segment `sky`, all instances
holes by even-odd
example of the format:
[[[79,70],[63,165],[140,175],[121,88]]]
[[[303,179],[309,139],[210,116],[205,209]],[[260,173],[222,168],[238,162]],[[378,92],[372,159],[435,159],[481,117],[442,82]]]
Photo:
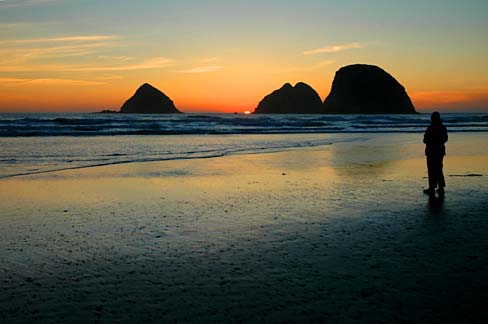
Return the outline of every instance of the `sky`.
[[[324,100],[330,91],[335,72],[342,66],[358,63],[378,65],[391,74],[404,86],[419,111],[488,111],[488,1],[484,0],[410,0],[344,0],[340,1],[314,0],[294,1],[282,0],[194,0],[162,1],[150,0],[0,0],[0,112],[86,112],[108,109],[118,110],[140,85],[147,82],[158,88],[171,98],[179,109],[185,112],[240,112],[254,109],[262,98],[285,83],[305,82],[313,87]]]

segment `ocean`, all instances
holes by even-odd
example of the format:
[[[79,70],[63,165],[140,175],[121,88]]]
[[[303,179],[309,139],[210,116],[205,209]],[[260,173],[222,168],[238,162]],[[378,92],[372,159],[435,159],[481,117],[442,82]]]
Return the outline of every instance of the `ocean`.
[[[141,115],[97,114],[65,114],[0,114],[0,178],[96,166],[127,163],[216,157],[236,154],[272,152],[302,147],[309,147],[332,144],[337,142],[361,140],[361,133],[423,133],[429,122],[430,114],[406,115],[246,115],[222,114]],[[488,114],[484,113],[442,114],[443,121],[450,133],[463,132],[488,132]]]
[[[114,135],[158,135],[235,134],[278,134],[301,133],[347,133],[366,132],[371,133],[388,132],[423,132],[430,119],[430,114],[406,115],[246,115],[224,114],[185,114],[155,115],[87,114],[0,114],[0,137],[39,136],[91,136]],[[444,123],[451,132],[461,132],[488,131],[488,113],[451,113],[442,115]]]

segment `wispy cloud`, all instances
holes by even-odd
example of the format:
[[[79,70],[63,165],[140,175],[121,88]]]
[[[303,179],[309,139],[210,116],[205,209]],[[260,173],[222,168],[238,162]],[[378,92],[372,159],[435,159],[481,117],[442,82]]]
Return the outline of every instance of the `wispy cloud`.
[[[97,58],[101,60],[106,60],[118,62],[124,62],[133,61],[134,59],[134,57],[119,55],[119,56],[101,55],[100,54]]]
[[[93,66],[71,67],[67,67],[67,70],[76,71],[122,71],[137,70],[150,69],[163,68],[168,67],[174,65],[174,61],[172,59],[163,57],[156,57],[147,59],[139,63],[114,66]]]
[[[340,52],[345,50],[354,49],[358,49],[363,47],[360,43],[356,42],[352,43],[331,45],[330,45],[315,49],[309,50],[303,52],[304,55],[313,55],[325,53],[333,53]]]
[[[10,48],[0,49],[0,56],[1,54],[0,62],[11,64],[15,64],[28,63],[28,61],[61,58],[80,56],[85,56],[91,54],[95,54],[100,48],[107,47],[107,44],[99,43],[89,43],[87,44],[81,44],[39,48]]]
[[[13,39],[0,41],[0,65],[28,65],[35,61],[58,58],[63,58],[77,56],[85,56],[96,53],[102,48],[104,48],[120,46],[121,43],[117,41],[121,37],[110,35],[79,35],[77,36],[70,36],[50,37],[30,39]]]
[[[118,80],[123,78],[122,76],[118,75],[102,75],[95,78],[98,80],[105,81]]]
[[[29,72],[50,71],[54,72],[67,71],[123,71],[161,68],[173,65],[173,60],[165,57],[158,57],[148,58],[137,62],[134,58],[126,56],[106,55],[101,55],[101,50],[107,48],[113,48],[121,44],[115,41],[121,38],[113,35],[78,35],[76,36],[66,36],[10,40],[0,41],[0,45],[4,45],[0,50],[0,72]],[[84,64],[65,64],[65,57],[83,56]]]
[[[336,62],[332,60],[324,60],[326,61],[322,61],[318,63],[318,68],[333,64]]]
[[[190,69],[178,71],[180,73],[196,74],[201,73],[205,73],[217,71],[223,69],[223,67],[221,66],[202,66],[198,67],[195,67]]]
[[[76,80],[70,79],[46,78],[28,79],[18,78],[0,78],[0,84],[7,87],[14,87],[30,85],[64,85],[83,86],[87,86],[102,85],[106,83],[102,82],[96,81]]]
[[[65,26],[65,22],[58,20],[40,21],[42,20],[18,20],[20,21],[0,22],[0,33],[1,43],[4,44],[4,42],[9,40],[9,37],[12,37],[12,35],[24,33],[29,33],[33,30],[39,30],[51,27],[56,29],[61,28]],[[2,11],[4,7],[2,7],[0,1],[0,11]]]
[[[114,40],[120,38],[112,35],[82,35],[80,36],[66,36],[46,38],[23,39],[19,39],[7,40],[0,41],[0,44],[4,45],[25,44],[48,43],[73,42],[96,42]]]
[[[201,63],[206,64],[214,62],[218,60],[218,57],[207,57],[209,58],[205,58],[200,61]]]
[[[113,71],[125,71],[149,69],[154,69],[167,67],[174,64],[172,59],[161,57],[156,57],[154,58],[147,59],[139,63],[120,65],[51,65],[47,64],[31,65],[6,65],[0,66],[0,72],[64,72],[69,71],[73,72],[98,71],[102,72]]]
[[[163,68],[174,65],[174,60],[164,57],[136,58],[117,54],[113,49],[119,46],[124,46],[124,43],[119,41],[121,37],[113,35],[64,35],[64,36],[8,40],[0,41],[0,72],[15,73],[26,72],[99,72],[125,71]],[[75,60],[69,59],[74,57],[80,57]]]
[[[58,2],[60,2],[60,0],[0,0],[0,8],[8,8],[27,7],[39,5],[50,4]]]

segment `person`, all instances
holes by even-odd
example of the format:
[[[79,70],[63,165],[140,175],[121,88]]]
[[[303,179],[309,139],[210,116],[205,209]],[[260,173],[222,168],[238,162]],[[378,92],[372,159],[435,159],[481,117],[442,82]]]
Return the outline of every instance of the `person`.
[[[434,195],[436,187],[439,195],[443,195],[444,193],[445,181],[443,173],[443,159],[445,155],[445,144],[448,140],[447,128],[443,124],[439,112],[433,112],[431,116],[431,123],[428,127],[424,135],[423,141],[426,145],[425,152],[427,163],[429,187],[423,192],[430,195]]]

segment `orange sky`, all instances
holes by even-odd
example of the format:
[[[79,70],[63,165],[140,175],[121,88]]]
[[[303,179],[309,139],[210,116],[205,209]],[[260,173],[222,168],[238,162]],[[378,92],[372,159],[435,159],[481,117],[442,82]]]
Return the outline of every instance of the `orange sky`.
[[[264,96],[288,82],[294,84],[301,81],[310,84],[324,100],[330,90],[335,71],[345,65],[359,63],[378,65],[394,76],[406,89],[418,110],[473,111],[488,111],[488,43],[485,33],[488,23],[484,14],[488,9],[486,1],[475,1],[467,5],[454,1],[446,0],[443,7],[415,0],[407,5],[382,1],[366,6],[356,0],[323,2],[312,1],[306,5],[285,3],[276,0],[260,1],[250,0],[247,4],[214,0],[203,3],[187,3],[145,2],[143,6],[122,0],[116,16],[108,3],[99,2],[88,5],[82,1],[44,1],[9,0],[0,2],[0,112],[88,112],[106,109],[118,110],[142,83],[148,82],[172,98],[178,108],[185,112],[240,112],[254,109]]]

